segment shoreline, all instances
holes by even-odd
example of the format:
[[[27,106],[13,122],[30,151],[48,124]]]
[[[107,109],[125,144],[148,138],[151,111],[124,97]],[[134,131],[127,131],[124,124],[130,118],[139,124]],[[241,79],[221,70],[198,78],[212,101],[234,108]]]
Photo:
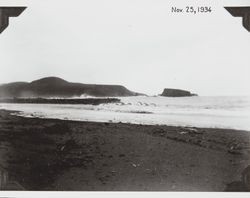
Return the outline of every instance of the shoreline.
[[[3,103],[7,103],[26,104],[88,104],[95,105],[111,103],[119,103],[120,101],[120,99],[111,97],[106,97],[108,98],[91,98],[73,99],[62,99],[64,98],[59,99],[55,99],[39,98],[20,98],[4,99],[0,99],[0,104]]]
[[[79,122],[85,122],[102,123],[106,123],[127,124],[135,125],[154,126],[162,126],[173,127],[190,128],[205,129],[226,130],[241,131],[250,133],[250,129],[249,128],[235,127],[215,126],[199,126],[194,124],[194,125],[187,124],[187,125],[182,124],[180,125],[175,124],[155,123],[137,122],[131,121],[133,122],[125,121],[125,122],[120,120],[110,119],[102,120],[104,119],[91,120],[91,118],[89,119],[80,119],[82,118],[76,119],[71,119],[67,116],[63,117],[53,117],[42,115],[36,115],[36,112],[32,113],[32,112],[25,114],[25,110],[22,110],[8,109],[8,107],[1,107],[1,102],[0,104],[0,110],[12,112],[14,114],[13,115],[26,118],[27,118],[48,119],[66,121]],[[142,111],[138,110],[140,111],[131,111],[128,113],[137,114],[143,114],[147,115],[148,114],[155,114],[149,111]],[[35,103],[30,103],[31,104],[37,104]],[[30,104],[28,103],[26,103],[26,104]],[[92,105],[96,106],[93,104],[92,104]],[[98,105],[99,104],[95,105],[98,106]],[[123,112],[126,113],[128,112]]]
[[[173,125],[163,124],[148,124],[134,123],[118,121],[116,122],[112,120],[113,121],[94,121],[86,120],[88,121],[82,120],[73,120],[66,118],[51,118],[42,116],[42,117],[25,116],[21,110],[10,110],[3,108],[1,109],[0,107],[0,114],[2,110],[3,111],[8,112],[14,116],[15,116],[23,118],[34,119],[38,119],[60,121],[72,122],[81,123],[96,123],[115,124],[121,124],[138,126],[154,127],[152,126],[161,127],[167,127],[182,128],[202,130],[206,130],[219,131],[228,132],[228,131],[232,132],[233,131],[238,132],[249,133],[250,135],[250,130],[244,129],[228,128],[208,127],[189,126],[188,125],[184,126]],[[147,112],[143,110],[141,114],[147,114]],[[150,111],[149,114],[151,113]]]
[[[16,181],[27,190],[120,190],[181,191],[245,191],[238,186],[232,186],[233,182],[240,181],[241,173],[246,166],[250,164],[250,135],[249,131],[225,129],[186,127],[178,127],[162,125],[145,125],[118,123],[75,121],[54,119],[26,118],[9,114],[17,111],[0,110],[0,166],[7,170],[12,180]]]

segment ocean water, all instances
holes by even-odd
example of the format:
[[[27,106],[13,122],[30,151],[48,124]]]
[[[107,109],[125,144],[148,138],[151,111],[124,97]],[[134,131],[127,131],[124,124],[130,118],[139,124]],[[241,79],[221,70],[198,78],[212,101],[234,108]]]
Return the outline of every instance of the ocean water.
[[[189,97],[173,98],[157,96],[156,97],[142,96],[135,97],[121,97],[121,103],[103,104],[97,106],[91,105],[71,105],[49,104],[0,104],[0,109],[16,110],[21,111],[20,116],[46,118],[55,118],[67,120],[89,121],[108,122],[118,122],[139,124],[164,125],[198,127],[223,128],[250,130],[250,97],[241,97],[237,96],[231,97],[201,97]]]

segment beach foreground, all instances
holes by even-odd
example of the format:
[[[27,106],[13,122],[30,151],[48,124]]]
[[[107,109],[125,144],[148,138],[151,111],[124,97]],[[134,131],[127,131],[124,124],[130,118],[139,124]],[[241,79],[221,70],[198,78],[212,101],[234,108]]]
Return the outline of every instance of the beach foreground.
[[[89,190],[93,191],[120,190],[139,191],[144,190],[159,191],[246,191],[241,182],[241,173],[250,163],[250,132],[225,129],[192,128],[155,125],[142,125],[115,123],[82,122],[51,119],[25,118],[12,115],[10,111],[0,110],[0,169],[5,170],[9,176],[4,190],[75,190],[80,191]],[[7,185],[12,182],[19,185]]]

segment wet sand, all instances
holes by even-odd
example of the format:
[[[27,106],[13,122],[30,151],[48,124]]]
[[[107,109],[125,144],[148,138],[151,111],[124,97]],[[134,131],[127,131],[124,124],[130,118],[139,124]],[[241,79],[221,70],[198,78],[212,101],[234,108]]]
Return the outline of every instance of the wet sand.
[[[20,187],[15,186],[15,189],[9,186],[7,190],[30,190],[105,191],[119,190],[140,191],[144,190],[151,191],[246,191],[240,182],[241,178],[241,173],[250,163],[250,132],[225,129],[192,128],[182,127],[141,125],[117,123],[108,123],[65,121],[54,119],[25,118],[11,115],[11,111],[0,110],[0,169],[6,170],[9,175],[9,181],[19,183]]]

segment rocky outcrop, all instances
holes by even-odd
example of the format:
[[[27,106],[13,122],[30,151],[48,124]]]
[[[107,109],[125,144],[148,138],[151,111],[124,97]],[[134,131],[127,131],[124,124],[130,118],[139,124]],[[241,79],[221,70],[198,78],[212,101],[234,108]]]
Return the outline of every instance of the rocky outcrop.
[[[165,88],[161,95],[161,96],[170,97],[184,97],[193,96],[197,96],[197,94],[194,94],[189,91],[185,90],[177,89]]]
[[[106,97],[133,96],[142,95],[140,94],[129,90],[123,86],[119,85],[107,85],[89,84],[75,83],[69,82],[60,78],[54,77],[46,77],[48,78],[43,78],[29,83],[25,82],[18,82],[6,84],[0,86],[0,98],[14,98],[12,97],[21,98],[35,98],[40,97],[44,98],[51,97],[59,97],[63,98],[78,97],[82,95],[88,95],[98,97]]]

